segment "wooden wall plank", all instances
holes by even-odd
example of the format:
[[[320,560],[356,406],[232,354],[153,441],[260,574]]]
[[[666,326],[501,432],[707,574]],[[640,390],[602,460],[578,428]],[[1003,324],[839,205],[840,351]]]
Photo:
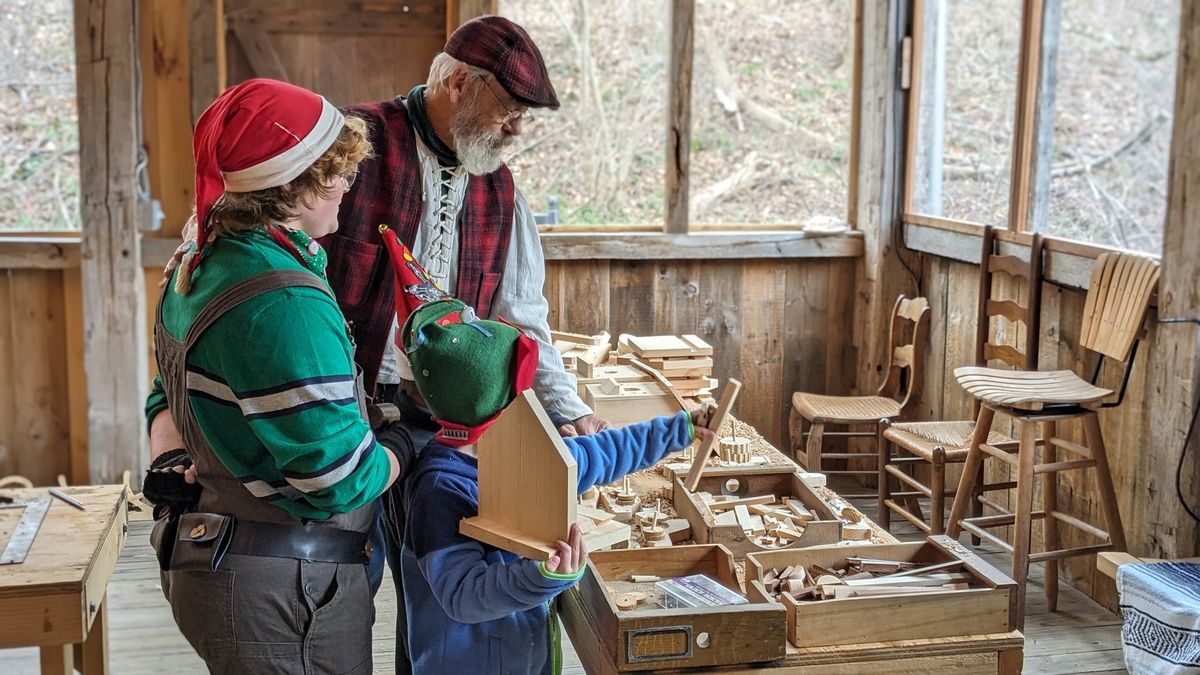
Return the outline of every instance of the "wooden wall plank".
[[[713,347],[713,376],[719,379],[721,387],[731,377],[740,379],[746,374],[741,371],[740,354],[743,347],[742,320],[741,314],[742,266],[740,262],[721,261],[704,263],[700,270],[698,335]],[[748,399],[739,397],[739,406],[745,406]]]
[[[615,260],[609,262],[609,278],[610,284],[608,321],[606,329],[615,337],[622,333],[629,333],[635,335],[648,335],[655,334],[654,311],[654,298],[647,292],[654,287],[655,268],[653,264],[645,261],[625,261]]]
[[[64,366],[66,349],[62,273],[57,271],[19,270],[11,272],[9,279],[12,332],[12,375],[15,397],[11,442],[17,458],[17,472],[28,477],[37,485],[53,485],[58,474],[66,474],[70,471],[67,378]]]
[[[572,265],[564,275],[562,282],[564,304],[559,314],[561,325],[558,330],[588,334],[594,334],[607,329],[610,324],[610,273],[609,261],[594,260]]]
[[[66,378],[69,424],[69,479],[72,484],[86,484],[89,480],[89,466],[87,432],[87,379],[84,360],[83,308],[81,274],[78,269],[64,270],[62,282],[65,343],[66,347],[64,365]]]
[[[737,377],[742,382],[743,392],[754,392],[754,396],[740,397],[737,416],[751,424],[766,438],[779,447],[787,447],[779,444],[786,433],[786,427],[780,424],[785,399],[783,369],[784,333],[784,314],[779,309],[785,306],[786,270],[772,261],[746,261],[742,270],[740,295],[741,299],[741,318],[742,346],[740,351]],[[823,271],[819,265],[813,272],[818,275]]]
[[[652,293],[654,310],[653,319],[653,333],[674,334],[699,334],[700,284],[701,262],[696,260],[675,261],[653,263],[655,271]]]
[[[782,367],[784,375],[783,398],[780,425],[782,438],[778,448],[790,452],[793,438],[787,437],[792,397],[793,392],[824,393],[830,391],[829,376],[830,365],[827,358],[818,358],[825,354],[827,343],[830,339],[830,309],[829,304],[831,279],[835,264],[823,265],[787,266],[785,282],[785,299],[783,307]],[[844,372],[837,375],[844,385],[847,378]]]
[[[18,323],[14,321],[11,288],[11,277],[13,272],[9,270],[0,270],[0,476],[19,473],[19,447],[14,444],[16,431],[14,423],[18,384],[14,376],[14,363],[18,356],[14,347],[16,337],[15,332]]]

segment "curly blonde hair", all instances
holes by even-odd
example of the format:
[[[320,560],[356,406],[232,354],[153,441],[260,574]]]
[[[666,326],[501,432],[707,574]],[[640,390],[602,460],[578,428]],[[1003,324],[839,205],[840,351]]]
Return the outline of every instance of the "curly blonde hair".
[[[334,143],[316,161],[297,177],[285,185],[251,192],[239,193],[226,192],[212,208],[209,230],[216,235],[249,230],[268,222],[286,222],[295,218],[300,207],[311,207],[314,199],[324,199],[332,196],[337,188],[335,179],[355,173],[359,163],[372,156],[373,149],[368,137],[368,125],[362,118],[347,116],[343,127]]]

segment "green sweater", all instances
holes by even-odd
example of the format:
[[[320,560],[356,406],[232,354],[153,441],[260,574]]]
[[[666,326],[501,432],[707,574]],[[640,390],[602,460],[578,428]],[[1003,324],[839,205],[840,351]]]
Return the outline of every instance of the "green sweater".
[[[187,360],[188,400],[200,429],[222,464],[255,495],[281,508],[296,518],[319,520],[369,504],[386,489],[390,468],[388,456],[360,415],[356,400],[352,348],[340,309],[331,297],[313,288],[295,287],[273,290],[240,304],[216,321],[195,344]],[[207,247],[190,294],[179,296],[169,284],[163,304],[164,327],[171,336],[182,340],[196,315],[214,296],[238,282],[267,270],[303,270],[308,269],[260,228],[252,232],[223,236]],[[158,377],[145,406],[149,422],[168,405]],[[326,255],[322,251],[307,261],[323,275]],[[291,233],[302,252],[309,241],[304,233]]]

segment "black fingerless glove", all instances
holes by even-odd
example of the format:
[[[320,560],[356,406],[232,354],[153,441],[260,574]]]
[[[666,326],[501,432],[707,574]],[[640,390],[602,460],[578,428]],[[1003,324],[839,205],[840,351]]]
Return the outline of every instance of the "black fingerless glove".
[[[396,481],[397,485],[404,480],[415,463],[416,457],[416,449],[406,428],[402,422],[394,421],[386,423],[375,431],[376,440],[396,458],[400,471]]]
[[[182,472],[193,465],[184,448],[179,448],[161,454],[153,460],[143,482],[143,497],[155,506],[154,515],[156,519],[168,513],[178,515],[193,509],[197,504],[203,487],[198,483],[186,483]]]

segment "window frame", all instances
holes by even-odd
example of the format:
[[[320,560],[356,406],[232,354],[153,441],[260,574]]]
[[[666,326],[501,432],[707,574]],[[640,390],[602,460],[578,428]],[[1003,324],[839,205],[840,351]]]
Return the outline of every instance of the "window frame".
[[[1037,138],[1041,127],[1054,124],[1053,111],[1038,108],[1044,91],[1042,71],[1045,66],[1043,45],[1046,12],[1055,10],[1054,4],[1041,0],[1023,0],[1018,60],[1016,105],[1011,153],[1009,210],[1007,222],[995,224],[1009,231],[1011,241],[1028,247],[1033,235],[1030,225],[1034,218],[1038,198],[1037,179],[1041,172],[1048,172],[1048,155],[1038,153]],[[911,45],[905,66],[909,80],[905,128],[905,160],[901,217],[906,232],[913,227],[982,236],[983,223],[923,214],[913,210],[920,100],[920,80],[925,0],[912,0],[912,27],[906,39]],[[1045,251],[1093,260],[1103,253],[1122,249],[1042,232]],[[1161,250],[1156,253],[1127,251],[1161,260]]]
[[[670,34],[668,42],[666,139],[663,148],[666,158],[663,190],[665,213],[662,223],[605,223],[586,226],[556,225],[538,225],[542,237],[582,233],[617,236],[633,233],[650,232],[669,236],[703,233],[752,233],[775,232],[792,236],[803,232],[804,222],[770,224],[754,223],[689,223],[690,150],[692,131],[692,79],[694,56],[695,0],[667,0],[669,9],[668,18]],[[852,30],[853,52],[850,122],[850,140],[845,215],[850,230],[840,236],[858,237],[857,209],[859,150],[861,114],[863,0],[849,0],[852,4]],[[839,236],[821,233],[820,237]]]

